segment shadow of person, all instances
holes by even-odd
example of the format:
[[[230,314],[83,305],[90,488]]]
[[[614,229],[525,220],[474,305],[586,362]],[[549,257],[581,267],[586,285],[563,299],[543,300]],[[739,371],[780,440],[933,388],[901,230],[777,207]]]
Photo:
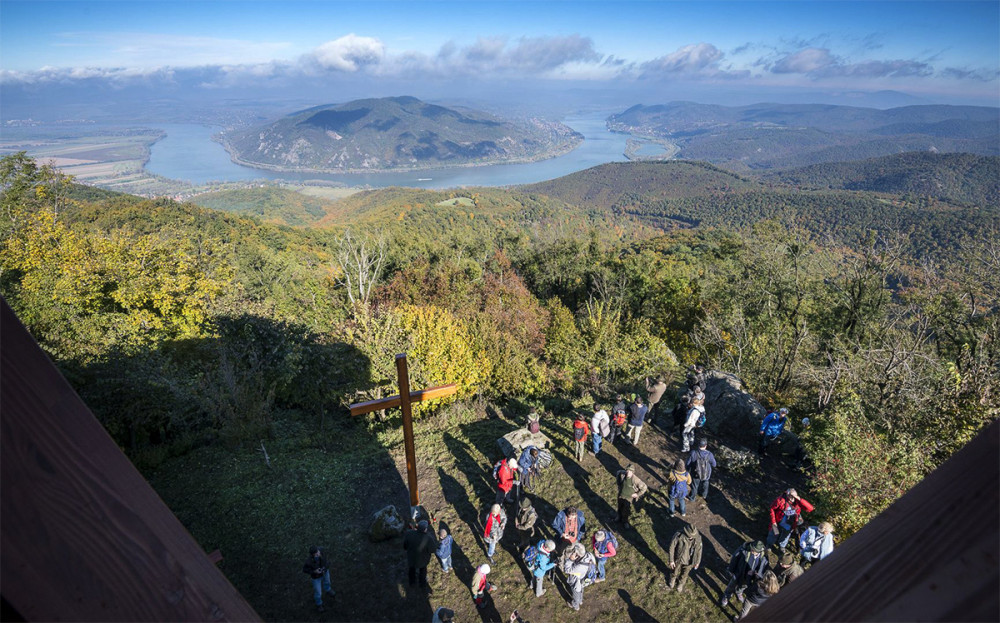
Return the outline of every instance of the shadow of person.
[[[648,613],[647,611],[633,603],[629,592],[624,589],[618,589],[618,593],[621,599],[625,602],[627,609],[627,613],[630,621],[634,623],[658,623],[658,620]]]

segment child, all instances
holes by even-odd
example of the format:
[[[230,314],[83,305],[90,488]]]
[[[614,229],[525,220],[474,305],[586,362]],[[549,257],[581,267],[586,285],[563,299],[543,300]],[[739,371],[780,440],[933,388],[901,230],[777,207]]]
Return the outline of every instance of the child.
[[[441,563],[443,572],[447,573],[452,571],[452,546],[454,541],[452,537],[445,528],[441,528],[439,532],[439,544],[435,553]]]
[[[688,495],[691,485],[691,478],[686,468],[684,459],[677,459],[675,463],[674,468],[668,476],[668,483],[670,484],[669,497],[669,512],[671,516],[674,514],[675,503],[679,503],[681,516],[686,518],[686,496]]]
[[[582,461],[585,450],[587,437],[590,431],[590,426],[585,420],[583,414],[577,414],[576,419],[573,425],[573,430],[575,446],[575,453],[578,461]]]

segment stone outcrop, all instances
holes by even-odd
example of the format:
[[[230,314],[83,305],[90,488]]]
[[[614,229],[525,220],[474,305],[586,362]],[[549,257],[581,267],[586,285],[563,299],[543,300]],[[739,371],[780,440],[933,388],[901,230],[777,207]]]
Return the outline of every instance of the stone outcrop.
[[[551,444],[551,440],[543,433],[532,433],[526,428],[522,428],[511,432],[498,439],[497,443],[505,457],[519,458],[524,448],[530,446],[534,446],[540,449],[548,448]]]
[[[369,539],[373,542],[379,542],[391,539],[403,533],[405,526],[404,519],[398,512],[394,505],[388,505],[375,513],[369,531]]]
[[[761,422],[769,411],[744,389],[743,382],[733,374],[713,370],[706,373],[706,384],[705,395],[706,421],[705,430],[714,436],[738,442],[756,451]],[[794,455],[800,444],[798,436],[791,432],[789,423],[786,423],[785,432],[771,444],[770,453],[774,455],[783,454]]]

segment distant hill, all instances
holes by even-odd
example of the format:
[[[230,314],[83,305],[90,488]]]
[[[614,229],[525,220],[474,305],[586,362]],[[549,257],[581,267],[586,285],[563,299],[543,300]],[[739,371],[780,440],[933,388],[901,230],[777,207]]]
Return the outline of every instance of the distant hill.
[[[704,160],[738,170],[777,168],[877,157],[911,151],[922,151],[1000,155],[1000,108],[932,105],[899,107],[885,110],[845,106],[765,104],[737,107],[680,102],[665,105],[635,106],[608,118],[609,129],[642,137],[671,141],[679,148],[678,158]]]
[[[268,125],[226,134],[223,142],[235,162],[253,167],[291,171],[302,170],[339,172],[396,169],[415,169],[438,166],[481,164],[535,160],[563,153],[578,145],[583,137],[563,124],[535,119],[522,122],[504,120],[482,112],[432,105],[410,96],[359,100],[340,105],[314,107],[288,116]]]
[[[289,189],[270,187],[218,191],[206,193],[193,197],[190,202],[203,207],[255,217],[266,222],[296,226],[307,225],[320,220],[325,216],[332,203],[324,199],[309,196]]]
[[[850,162],[829,163],[770,173],[764,179],[801,187],[873,191],[935,198],[957,204],[976,206],[996,211],[1000,208],[1000,158],[967,154],[939,154],[923,152],[913,152],[903,154]]]

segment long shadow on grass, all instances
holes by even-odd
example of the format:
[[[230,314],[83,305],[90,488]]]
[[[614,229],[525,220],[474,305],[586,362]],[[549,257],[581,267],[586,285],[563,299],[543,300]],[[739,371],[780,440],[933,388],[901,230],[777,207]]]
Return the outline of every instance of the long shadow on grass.
[[[642,608],[634,604],[628,591],[619,588],[618,593],[621,599],[626,603],[629,620],[634,623],[658,623],[658,620]]]

